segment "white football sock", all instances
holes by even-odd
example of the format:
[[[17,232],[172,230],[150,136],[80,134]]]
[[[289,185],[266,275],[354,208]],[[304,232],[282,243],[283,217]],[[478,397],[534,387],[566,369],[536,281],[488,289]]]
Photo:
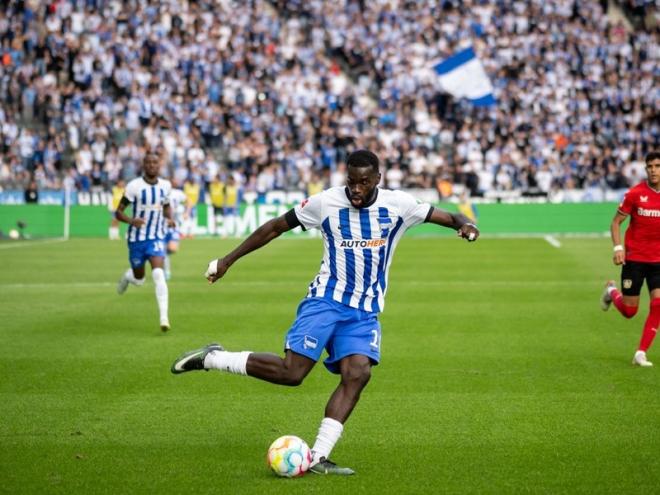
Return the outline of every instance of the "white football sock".
[[[168,289],[163,268],[154,268],[152,271],[152,277],[155,284],[155,291],[159,309],[161,322],[168,321]]]
[[[117,227],[110,227],[109,230],[109,239],[112,240],[118,240],[119,238],[119,228]]]
[[[251,353],[250,351],[234,352],[216,350],[208,353],[204,360],[204,369],[216,369],[234,374],[247,375],[246,367],[248,358]]]
[[[126,272],[125,271],[124,278],[130,283],[134,285],[139,286],[143,285],[145,281],[145,278],[139,279],[135,278],[134,273],[133,275],[133,270],[129,268]]]
[[[312,451],[313,453],[313,458],[312,465],[317,464],[323,457],[327,459],[335,445],[338,441],[343,431],[343,424],[336,420],[328,417],[327,417],[322,420]]]
[[[166,273],[172,272],[171,271],[170,258],[169,256],[165,256],[164,261],[164,268]]]

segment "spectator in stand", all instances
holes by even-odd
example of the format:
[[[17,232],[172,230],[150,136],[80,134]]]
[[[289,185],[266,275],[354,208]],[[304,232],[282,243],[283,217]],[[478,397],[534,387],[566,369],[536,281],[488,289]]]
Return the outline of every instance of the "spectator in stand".
[[[209,186],[209,195],[214,214],[214,230],[216,235],[218,235],[220,231],[225,229],[220,227],[223,223],[223,211],[225,203],[225,184],[221,179],[219,175],[215,175]]]
[[[309,197],[313,195],[317,194],[321,192],[326,188],[325,183],[320,174],[316,172],[312,173],[312,177],[307,186],[307,196]]]
[[[24,194],[25,203],[30,204],[37,204],[39,199],[39,195],[36,181],[32,180],[25,191]]]
[[[76,188],[91,187],[100,180],[106,189],[118,179],[132,180],[148,147],[166,149],[165,175],[183,180],[193,171],[192,178],[201,188],[216,174],[238,173],[247,188],[305,189],[313,174],[329,170],[331,184],[338,165],[356,145],[382,148],[384,176],[398,163],[401,187],[432,187],[445,175],[477,194],[524,189],[524,175],[551,175],[541,183],[586,189],[599,176],[605,189],[622,187],[631,152],[639,157],[658,145],[658,30],[641,23],[633,30],[609,18],[603,2],[566,0],[407,2],[300,1],[208,2],[52,2],[46,5],[31,0],[0,5],[0,39],[4,39],[0,69],[0,147],[16,156],[4,159],[0,188],[26,183],[39,164],[43,165],[43,184],[58,189],[72,166],[77,168]],[[498,104],[490,108],[476,108],[439,92],[431,65],[467,44],[473,44],[494,84]],[[623,3],[635,18],[653,16],[652,3],[636,0]]]
[[[236,220],[240,212],[240,205],[241,195],[240,188],[234,176],[230,175],[227,179],[227,183],[225,187],[225,196],[224,219],[225,230],[224,231],[226,236],[233,236],[236,232]]]
[[[182,228],[183,237],[192,238],[194,235],[195,227],[197,224],[197,206],[199,202],[200,194],[200,187],[198,182],[191,177],[190,177],[184,182],[183,189],[186,199],[186,210],[184,218],[185,218]]]

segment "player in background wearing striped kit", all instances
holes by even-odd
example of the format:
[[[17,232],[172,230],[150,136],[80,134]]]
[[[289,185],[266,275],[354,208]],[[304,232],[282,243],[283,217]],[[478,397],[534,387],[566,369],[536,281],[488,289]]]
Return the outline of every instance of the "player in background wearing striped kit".
[[[145,264],[147,259],[151,265],[160,317],[160,328],[164,333],[170,329],[168,314],[168,289],[164,269],[164,261],[166,254],[165,238],[167,226],[175,227],[170,206],[171,185],[169,181],[158,177],[160,166],[160,157],[154,152],[146,154],[143,163],[143,176],[129,182],[115,214],[117,219],[128,224],[127,239],[128,243],[130,267],[118,281],[117,292],[122,295],[130,284],[141,286],[145,282]],[[124,211],[128,205],[132,205],[132,217],[127,215]]]
[[[464,215],[449,213],[417,201],[405,192],[380,189],[379,159],[368,150],[358,150],[347,157],[347,187],[334,187],[310,197],[284,215],[265,223],[228,255],[210,262],[205,276],[212,283],[220,279],[239,258],[263,246],[285,232],[299,226],[305,229],[316,228],[322,232],[324,243],[324,258],[319,272],[308,288],[308,295],[299,305],[296,319],[286,336],[284,358],[271,354],[247,352],[228,352],[216,343],[185,354],[174,362],[170,371],[176,374],[199,369],[215,369],[254,377],[277,384],[293,386],[300,384],[326,349],[329,354],[324,363],[328,370],[341,376],[340,383],[330,398],[314,445],[311,471],[320,474],[351,475],[353,469],[338,466],[329,460],[330,453],[343,432],[343,427],[370,378],[372,366],[378,364],[380,357],[381,328],[377,316],[383,309],[389,268],[396,245],[408,228],[427,222],[455,229],[459,237],[475,242],[480,232]]]
[[[172,179],[172,187],[170,195],[170,208],[175,226],[167,226],[165,237],[166,255],[164,261],[164,265],[166,280],[171,280],[171,257],[179,251],[180,235],[180,230],[185,221],[187,198],[183,190],[179,188],[176,179]]]

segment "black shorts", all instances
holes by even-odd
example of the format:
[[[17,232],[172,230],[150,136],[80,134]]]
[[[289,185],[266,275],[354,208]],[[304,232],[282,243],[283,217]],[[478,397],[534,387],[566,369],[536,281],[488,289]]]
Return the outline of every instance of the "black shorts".
[[[621,285],[623,295],[630,296],[639,296],[645,279],[649,290],[650,291],[660,288],[660,263],[648,263],[633,261],[626,261],[622,268],[621,275]]]

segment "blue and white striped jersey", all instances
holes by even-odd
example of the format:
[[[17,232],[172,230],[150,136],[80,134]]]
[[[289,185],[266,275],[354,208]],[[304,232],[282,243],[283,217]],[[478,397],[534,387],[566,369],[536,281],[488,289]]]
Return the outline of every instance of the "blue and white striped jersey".
[[[124,196],[131,202],[133,209],[133,218],[139,217],[145,220],[145,224],[138,229],[130,225],[127,232],[128,243],[149,240],[163,240],[165,236],[165,220],[162,208],[170,203],[171,183],[167,180],[159,178],[157,184],[149,184],[141,177],[129,182],[125,189]]]
[[[401,191],[379,189],[375,202],[367,207],[357,209],[352,206],[343,187],[334,187],[311,197],[295,208],[296,217],[305,229],[316,228],[321,231],[324,241],[324,256],[319,273],[309,286],[307,297],[322,297],[332,299],[349,306],[371,312],[383,311],[389,269],[395,248],[407,229],[424,222],[431,212],[431,205],[417,202],[412,196]]]
[[[183,224],[185,215],[186,207],[187,197],[184,192],[180,189],[172,188],[170,195],[170,206],[172,210],[172,214],[174,219],[176,223],[176,229],[180,228]]]

